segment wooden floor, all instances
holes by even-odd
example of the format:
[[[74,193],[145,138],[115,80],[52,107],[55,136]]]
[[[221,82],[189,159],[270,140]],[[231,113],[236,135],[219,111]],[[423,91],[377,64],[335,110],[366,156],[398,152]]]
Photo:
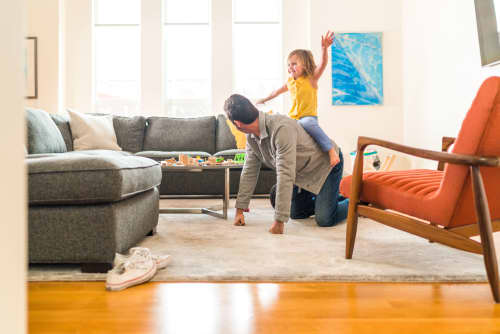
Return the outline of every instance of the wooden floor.
[[[37,282],[28,284],[28,299],[29,333],[174,333],[178,334],[223,333],[239,334],[250,333],[420,333],[500,333],[500,305],[494,304],[487,284],[326,283],[149,283],[118,292],[106,292],[103,282]]]

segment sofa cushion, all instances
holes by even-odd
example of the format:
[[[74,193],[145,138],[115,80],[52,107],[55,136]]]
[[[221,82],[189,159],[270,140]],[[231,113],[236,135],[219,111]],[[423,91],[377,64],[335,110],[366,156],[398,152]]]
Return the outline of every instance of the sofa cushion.
[[[68,110],[73,141],[73,146],[74,150],[89,150],[96,149],[121,150],[117,143],[116,135],[113,124],[113,115],[103,116],[97,116],[85,114],[79,112]]]
[[[26,117],[28,141],[28,153],[60,153],[68,151],[62,135],[58,128],[48,113],[42,110],[30,109],[26,109],[25,113]]]
[[[215,116],[207,116],[209,117],[185,118],[149,117],[144,142],[144,151],[199,151],[211,153],[215,152]]]
[[[146,118],[143,116],[135,116],[131,117],[117,116],[113,116],[113,122],[114,128],[116,135],[118,144],[123,150],[135,153],[143,150],[144,137],[145,133],[146,123]]]
[[[69,122],[69,118],[67,115],[55,114],[51,114],[50,116],[56,125],[59,129],[61,133],[65,143],[68,151],[73,151],[73,142],[71,130]]]
[[[210,154],[206,152],[196,151],[180,151],[182,152],[176,151],[175,152],[169,151],[170,152],[162,151],[141,151],[143,152],[139,152],[135,153],[136,156],[140,156],[149,158],[157,161],[161,161],[167,159],[174,158],[178,159],[179,154],[183,154],[188,155],[194,158],[198,156],[202,158],[207,158],[211,156]]]
[[[236,143],[235,136],[233,135],[231,130],[227,123],[227,119],[225,115],[221,114],[217,116],[216,139],[216,152],[237,148]]]
[[[75,151],[51,156],[27,159],[29,205],[83,204],[115,202],[148,190],[160,184],[161,180],[161,166],[153,160],[120,152],[102,151]]]

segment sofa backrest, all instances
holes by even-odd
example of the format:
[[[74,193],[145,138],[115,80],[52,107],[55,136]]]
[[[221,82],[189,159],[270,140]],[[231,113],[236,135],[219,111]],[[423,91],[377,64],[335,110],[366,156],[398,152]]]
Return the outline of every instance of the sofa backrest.
[[[211,154],[215,153],[216,120],[214,116],[206,116],[208,117],[184,118],[156,117],[149,117],[147,120],[148,124],[145,134],[143,150],[146,151],[200,151],[207,152]]]
[[[113,116],[113,124],[118,144],[124,151],[135,153],[143,150],[143,146],[146,126],[147,125],[147,121],[146,117],[142,116],[134,116],[130,117],[120,116]]]
[[[142,151],[203,151],[211,154],[236,148],[236,142],[226,122],[226,117],[221,114],[216,117],[212,116],[205,117],[185,118],[154,117],[134,116],[130,117],[122,116],[113,116],[113,122],[118,144],[124,151],[136,153]],[[41,110],[27,109],[28,137],[28,153],[57,153],[69,151],[73,151],[73,142],[71,128],[68,115],[62,114],[50,114]],[[61,144],[61,136],[66,148],[66,151]],[[96,116],[105,114],[92,114]],[[49,144],[52,140],[53,144]]]

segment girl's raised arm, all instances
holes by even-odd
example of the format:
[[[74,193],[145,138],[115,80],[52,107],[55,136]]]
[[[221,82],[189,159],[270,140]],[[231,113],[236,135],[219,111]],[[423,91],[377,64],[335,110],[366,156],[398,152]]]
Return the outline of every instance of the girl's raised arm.
[[[316,82],[320,78],[324,71],[328,62],[328,48],[332,45],[334,37],[334,33],[329,31],[325,34],[326,35],[321,37],[322,55],[321,61],[319,65],[315,70],[313,76],[313,78]]]
[[[287,91],[288,91],[288,88],[286,83],[281,87],[279,88],[274,91],[268,96],[264,98],[260,99],[256,101],[256,104],[262,104],[270,100]]]

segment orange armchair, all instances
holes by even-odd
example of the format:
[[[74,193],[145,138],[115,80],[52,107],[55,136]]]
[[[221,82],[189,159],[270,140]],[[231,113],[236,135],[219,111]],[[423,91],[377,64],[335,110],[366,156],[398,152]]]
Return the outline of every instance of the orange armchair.
[[[483,255],[488,279],[495,302],[500,302],[500,297],[498,267],[492,233],[500,228],[500,77],[490,77],[482,84],[473,103],[464,120],[452,151],[452,153],[424,150],[376,139],[364,137],[358,137],[357,152],[353,175],[345,178],[341,181],[340,192],[350,200],[347,222],[346,245],[346,259],[352,258],[357,228],[357,216],[361,215],[387,225],[451,247]],[[423,169],[400,171],[363,173],[363,152],[368,145],[377,145],[415,156],[445,163],[444,170],[427,170]],[[481,243],[469,238],[476,235],[480,235]],[[445,147],[453,141],[448,138],[443,141]]]

